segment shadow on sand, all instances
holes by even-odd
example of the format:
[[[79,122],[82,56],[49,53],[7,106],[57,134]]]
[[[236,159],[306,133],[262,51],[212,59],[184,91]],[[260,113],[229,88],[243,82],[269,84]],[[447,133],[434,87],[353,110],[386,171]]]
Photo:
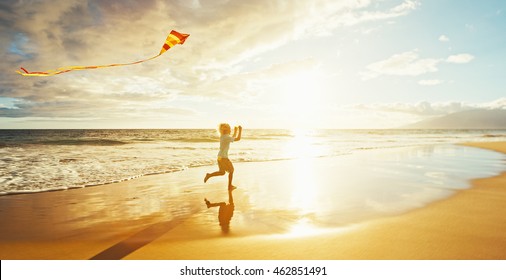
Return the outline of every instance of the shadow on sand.
[[[94,256],[89,260],[116,260],[121,259],[142,247],[150,243],[164,234],[174,228],[179,224],[185,220],[182,218],[164,222],[157,223],[150,226],[144,229],[130,237],[114,245]]]
[[[155,240],[177,226],[185,220],[184,216],[176,219],[158,223],[151,225],[135,234],[120,242],[119,242],[94,256],[89,259],[93,260],[116,260],[121,259]],[[228,204],[224,202],[212,203],[205,199],[206,204],[208,208],[215,207],[219,207],[219,213],[218,217],[220,226],[224,235],[230,232],[230,224],[234,211],[234,203],[233,201],[232,190],[228,190],[229,200]],[[196,212],[198,210],[194,208],[192,212]]]

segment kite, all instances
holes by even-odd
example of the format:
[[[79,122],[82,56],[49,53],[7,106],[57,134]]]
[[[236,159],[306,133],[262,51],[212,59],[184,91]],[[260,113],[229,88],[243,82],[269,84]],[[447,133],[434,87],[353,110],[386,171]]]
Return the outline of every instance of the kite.
[[[183,34],[176,31],[172,30],[166,39],[163,46],[158,55],[156,55],[150,58],[129,63],[114,64],[94,66],[73,66],[61,67],[54,70],[50,70],[43,72],[31,72],[22,67],[20,69],[23,71],[15,71],[19,74],[26,76],[51,76],[68,72],[75,70],[83,70],[103,68],[121,66],[132,65],[137,64],[151,60],[156,58],[160,56],[172,47],[178,44],[183,44],[189,35],[190,34]]]

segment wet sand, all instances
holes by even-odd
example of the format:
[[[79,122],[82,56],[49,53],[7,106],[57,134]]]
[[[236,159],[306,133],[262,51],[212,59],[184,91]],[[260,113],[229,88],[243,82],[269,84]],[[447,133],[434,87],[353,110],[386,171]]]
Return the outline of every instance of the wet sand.
[[[204,196],[213,202],[229,202],[227,192],[223,187],[223,179],[201,184],[202,168],[186,170],[184,176],[173,174],[150,176],[107,186],[36,194],[6,196],[0,197],[0,259],[7,259],[387,259],[506,259],[506,173],[490,178],[472,180],[472,188],[458,191],[449,197],[403,214],[386,217],[380,217],[338,227],[318,229],[302,225],[289,233],[303,213],[291,209],[271,211],[259,208],[263,201],[250,201],[260,196],[248,196],[248,191],[240,188],[233,193],[235,208],[232,219],[230,233],[224,234],[219,225],[219,207],[207,208],[203,201]],[[246,182],[260,186],[257,190],[261,194],[272,186],[291,188],[293,183],[280,175],[301,172],[288,162],[241,164],[242,175],[237,175],[237,183]],[[506,153],[506,143],[471,143],[466,145],[484,148]],[[332,159],[319,159],[314,162],[323,168],[331,163]],[[317,175],[319,183],[332,180],[332,176]],[[175,191],[180,184],[187,188]]]

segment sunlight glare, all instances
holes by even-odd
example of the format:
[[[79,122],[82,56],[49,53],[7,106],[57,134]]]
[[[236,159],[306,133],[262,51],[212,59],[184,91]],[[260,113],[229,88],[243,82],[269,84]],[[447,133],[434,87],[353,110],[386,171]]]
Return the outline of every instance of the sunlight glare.
[[[309,214],[314,212],[317,205],[316,200],[319,189],[318,188],[318,180],[314,173],[313,159],[316,155],[317,151],[312,143],[312,140],[307,131],[295,130],[293,140],[286,146],[286,154],[296,159],[293,162],[296,171],[292,177],[293,182],[292,185],[293,187],[291,201],[292,199],[292,206],[300,211],[304,215]]]
[[[314,128],[319,118],[319,111],[322,107],[321,100],[322,95],[321,78],[322,76],[319,70],[311,69],[313,70],[298,71],[287,76],[280,81],[280,90],[282,98],[280,110],[284,115],[290,128]]]
[[[284,147],[284,153],[286,157],[291,159],[312,158],[323,156],[327,155],[330,151],[328,149],[325,145],[318,145],[318,140],[316,135],[318,132],[314,130],[308,130],[298,128],[300,129],[292,129],[291,133],[293,137]]]
[[[303,219],[298,220],[290,229],[288,233],[287,232],[286,237],[297,237],[314,235],[319,234],[322,230],[314,226],[310,219],[306,218],[301,218]]]

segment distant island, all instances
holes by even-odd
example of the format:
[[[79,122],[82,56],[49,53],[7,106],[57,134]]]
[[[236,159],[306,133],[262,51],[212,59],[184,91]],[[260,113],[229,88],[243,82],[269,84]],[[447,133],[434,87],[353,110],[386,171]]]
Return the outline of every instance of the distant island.
[[[437,117],[425,120],[401,127],[404,129],[506,129],[506,110],[502,109],[488,110],[482,109],[463,111],[446,115],[441,117]]]

